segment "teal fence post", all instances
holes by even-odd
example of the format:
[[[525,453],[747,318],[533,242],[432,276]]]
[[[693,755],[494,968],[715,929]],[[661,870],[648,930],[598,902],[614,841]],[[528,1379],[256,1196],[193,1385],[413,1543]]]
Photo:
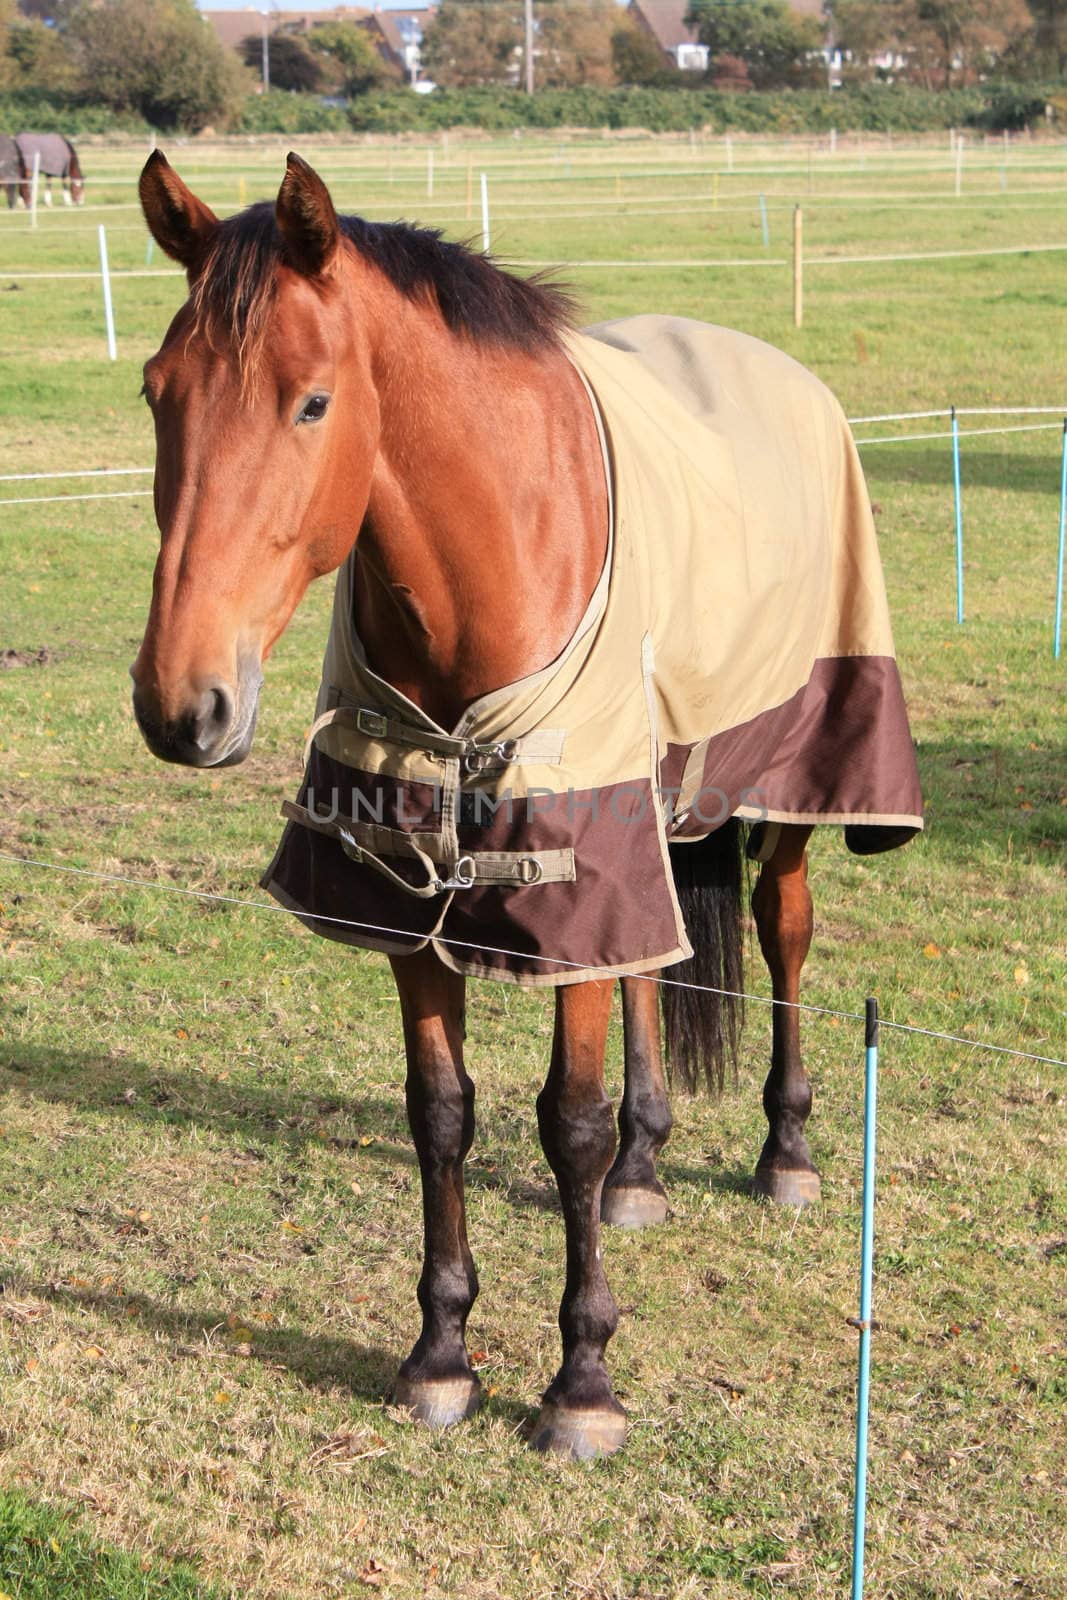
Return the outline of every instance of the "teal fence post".
[[[1059,658],[1061,652],[1065,557],[1065,537],[1067,537],[1067,419],[1065,419],[1063,433],[1061,476],[1061,494],[1057,570],[1056,601],[1054,624],[1053,654],[1055,659]]]
[[[962,624],[964,620],[963,553],[963,524],[958,421],[954,405],[951,412],[953,463],[955,502],[957,618],[958,624]]]
[[[873,1279],[873,1226],[877,1093],[878,1037],[878,1007],[876,999],[868,998],[865,1010],[865,1042],[866,1046],[860,1307],[857,1323],[860,1334],[858,1377],[852,1582],[852,1600],[862,1600],[863,1591],[866,1519],[871,1316]]]

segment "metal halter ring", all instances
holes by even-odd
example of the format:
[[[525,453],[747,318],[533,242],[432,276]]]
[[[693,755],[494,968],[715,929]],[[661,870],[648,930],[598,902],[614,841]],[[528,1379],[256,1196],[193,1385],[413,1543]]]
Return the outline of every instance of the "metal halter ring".
[[[516,871],[520,882],[527,885],[536,884],[542,879],[544,872],[542,863],[534,857],[525,857],[517,865]]]

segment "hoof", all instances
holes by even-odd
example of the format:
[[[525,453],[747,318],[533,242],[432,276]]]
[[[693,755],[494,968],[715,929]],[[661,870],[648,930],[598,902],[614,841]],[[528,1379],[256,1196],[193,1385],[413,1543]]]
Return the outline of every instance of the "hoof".
[[[547,1401],[541,1407],[530,1442],[535,1450],[565,1455],[581,1460],[614,1453],[623,1446],[626,1436],[626,1417],[621,1408],[574,1409],[561,1407]]]
[[[759,1197],[768,1199],[779,1205],[791,1205],[803,1208],[819,1201],[821,1187],[818,1173],[812,1169],[770,1169],[757,1169],[753,1182],[753,1192]]]
[[[666,1196],[652,1189],[620,1186],[602,1190],[601,1215],[603,1223],[625,1229],[637,1229],[661,1223],[666,1219],[668,1206]]]
[[[409,1379],[400,1375],[396,1380],[392,1396],[392,1403],[410,1412],[415,1419],[433,1427],[445,1427],[464,1420],[477,1410],[481,1400],[481,1384],[475,1376],[431,1380]]]

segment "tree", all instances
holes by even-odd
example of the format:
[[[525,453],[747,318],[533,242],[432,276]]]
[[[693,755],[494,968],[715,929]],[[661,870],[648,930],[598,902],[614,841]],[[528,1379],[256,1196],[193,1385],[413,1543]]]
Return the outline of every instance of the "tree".
[[[842,76],[849,81],[869,81],[875,74],[875,57],[896,54],[900,45],[900,7],[891,0],[835,0],[832,10],[833,39],[846,58]]]
[[[754,86],[746,62],[739,57],[728,54],[719,54],[711,63],[708,76],[712,87],[720,92],[743,92],[752,90]]]
[[[1032,20],[1024,0],[835,0],[832,17],[836,41],[851,58],[847,76],[868,79],[873,73],[873,57],[885,52],[894,59],[894,75],[922,83],[928,89],[975,81],[1008,65],[1018,70],[1031,54]],[[1040,3],[1067,7],[1067,0],[1035,0]]]
[[[6,55],[9,66],[7,81],[13,87],[34,85],[54,90],[69,90],[77,87],[79,76],[78,67],[67,40],[59,31],[35,19],[18,21],[8,31]]]
[[[366,29],[354,22],[329,22],[315,25],[308,36],[309,48],[322,62],[342,93],[353,98],[380,86],[397,75],[385,63]]]
[[[791,12],[783,0],[691,0],[686,22],[697,28],[700,40],[708,46],[713,77],[716,57],[727,55],[743,60],[755,88],[791,86],[821,81],[824,69],[817,57],[823,43],[823,27],[816,19]]]
[[[8,87],[16,73],[16,66],[9,53],[10,38],[17,15],[16,0],[0,0],[0,91]]]
[[[439,9],[425,30],[420,54],[424,72],[438,84],[458,87],[515,82],[524,35],[521,6],[501,0],[442,0]]]
[[[618,21],[618,9],[614,0],[551,0],[538,7],[535,17],[535,79],[541,85],[547,87],[566,87],[587,84],[608,85],[614,80],[612,37]]]
[[[1061,76],[1067,73],[1067,0],[1029,0],[1034,19],[1033,52],[1035,63],[1039,68]]]
[[[210,25],[199,14],[192,0],[82,0],[71,17],[68,30],[79,57],[83,76],[95,99],[121,111],[136,111],[157,127],[183,127],[194,131],[231,113],[242,100],[247,84],[237,58],[222,46]]]
[[[612,61],[616,80],[620,85],[668,87],[678,84],[679,74],[677,68],[668,62],[662,49],[645,28],[626,17],[617,23],[611,38]]]
[[[999,68],[1000,60],[1019,49],[1020,42],[1033,25],[1024,0],[896,0],[897,52],[907,61],[906,75],[934,88],[975,81]]]
[[[323,91],[327,76],[322,61],[314,55],[303,37],[280,31],[269,36],[267,44],[270,88],[302,93],[319,93]],[[244,63],[261,78],[263,62],[263,34],[250,34],[240,42],[239,52]]]

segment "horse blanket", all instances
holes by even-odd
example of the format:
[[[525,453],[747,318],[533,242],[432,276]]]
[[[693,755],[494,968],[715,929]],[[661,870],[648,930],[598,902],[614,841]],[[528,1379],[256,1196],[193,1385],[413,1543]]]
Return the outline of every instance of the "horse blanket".
[[[602,325],[570,337],[568,351],[586,382],[601,428],[613,515],[607,561],[582,622],[561,657],[539,672],[479,698],[450,730],[439,726],[371,670],[353,625],[353,559],[341,568],[303,787],[263,885],[321,934],[361,946],[406,953],[431,943],[446,965],[471,975],[545,986],[657,968],[691,955],[673,884],[667,844],[703,838],[730,818],[845,824],[847,841],[861,853],[901,843],[923,825],[917,771],[898,674],[869,499],[848,425],[836,401],[816,378],[785,355],[746,335],[681,319],[651,316]]]
[[[68,178],[74,149],[67,139],[58,134],[20,133],[15,140],[27,177],[32,173],[35,153],[40,156],[39,169],[40,176]]]

